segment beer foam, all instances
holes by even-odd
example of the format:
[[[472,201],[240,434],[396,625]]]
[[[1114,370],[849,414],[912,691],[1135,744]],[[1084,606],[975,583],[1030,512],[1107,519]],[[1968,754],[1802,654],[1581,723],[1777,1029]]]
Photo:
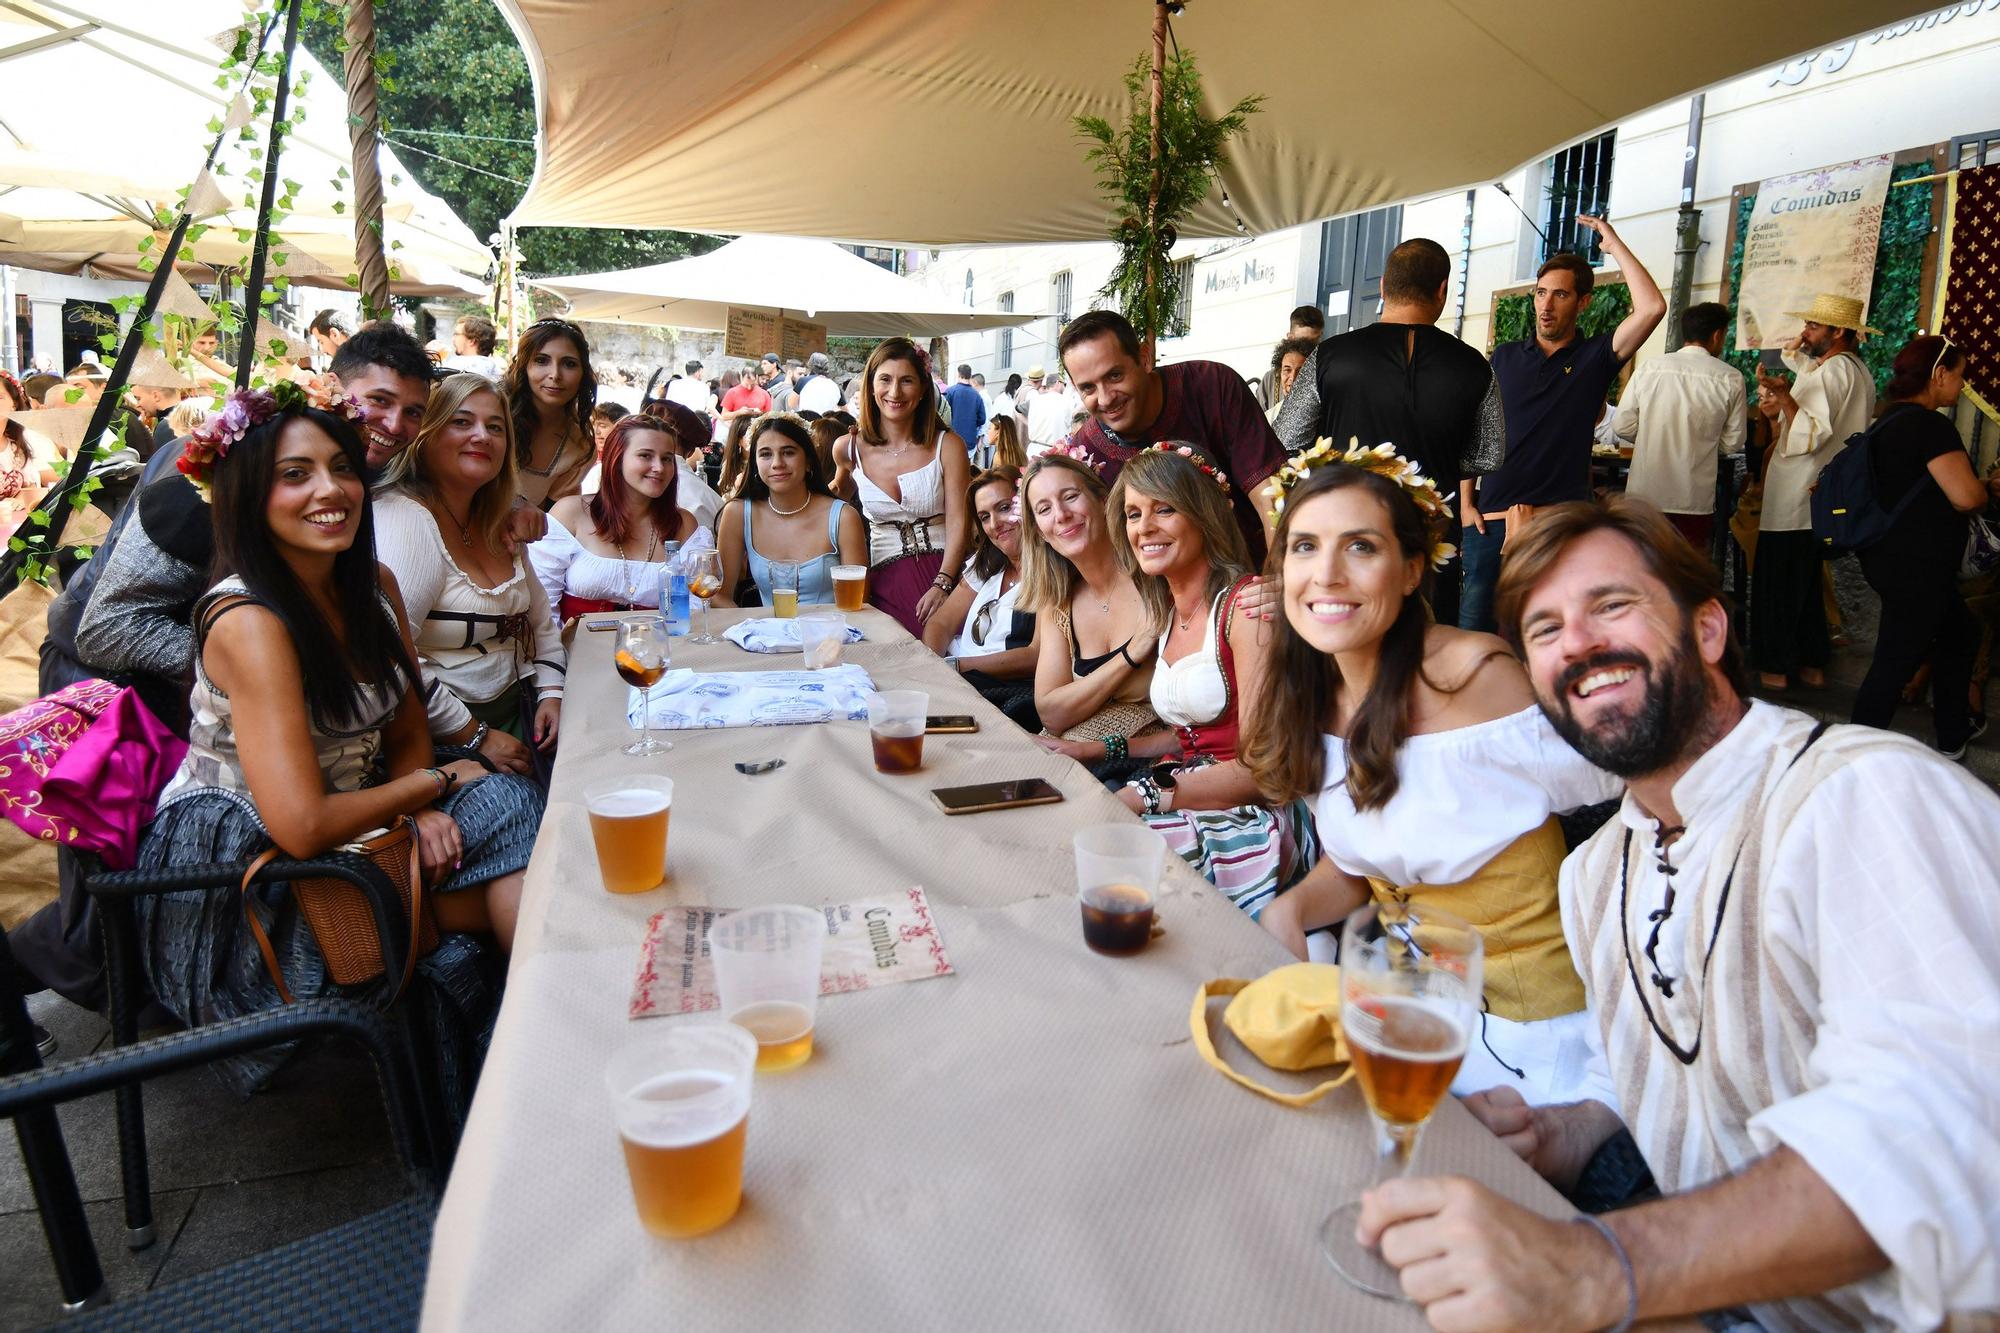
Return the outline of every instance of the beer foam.
[[[635,818],[659,813],[670,808],[671,798],[666,793],[644,788],[621,789],[591,797],[586,804],[590,813],[608,818]]]
[[[690,1069],[663,1074],[643,1082],[625,1095],[626,1106],[619,1118],[621,1135],[632,1143],[654,1148],[681,1148],[709,1141],[731,1130],[747,1111],[748,1088],[733,1076],[720,1070]]]

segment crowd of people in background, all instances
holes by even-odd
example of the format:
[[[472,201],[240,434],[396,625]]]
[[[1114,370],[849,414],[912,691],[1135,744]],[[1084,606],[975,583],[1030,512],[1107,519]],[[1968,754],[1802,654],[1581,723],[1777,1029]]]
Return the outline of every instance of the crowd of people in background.
[[[1387,258],[1379,319],[1333,336],[1306,306],[1271,353],[1275,402],[1219,362],[1159,363],[1123,315],[1094,309],[1062,328],[1056,358],[998,386],[902,337],[885,339],[844,379],[827,353],[639,375],[595,360],[584,330],[558,317],[534,321],[502,358],[492,321],[472,314],[428,350],[397,326],[314,319],[308,332],[330,375],[182,413],[179,392],[130,392],[134,496],[50,610],[43,689],[98,675],[128,681],[192,747],[142,836],[143,866],[230,860],[269,842],[304,858],[409,813],[449,943],[423,962],[459,1011],[436,1055],[449,1077],[467,1078],[495,1001],[561,727],[569,647],[579,617],[659,607],[669,572],[716,564],[719,608],[834,603],[837,567],[866,567],[868,598],[1046,748],[1086,766],[1207,880],[1299,958],[1327,957],[1331,927],[1371,898],[1421,896],[1474,922],[1487,944],[1486,1013],[1454,1086],[1477,1116],[1559,1186],[1634,1204],[1565,1302],[1624,1293],[1618,1260],[1673,1274],[1707,1303],[1792,1303],[1804,1315],[1932,1320],[1965,1296],[2000,1302],[1989,1259],[2000,1147],[1991,1074],[1962,1054],[2000,1006],[1990,869],[2000,858],[2000,798],[1926,748],[1881,730],[1912,682],[1928,677],[1939,752],[1956,758],[1985,726],[1973,670],[1983,639],[1958,586],[1970,521],[2000,489],[1976,474],[1945,416],[1964,385],[1966,351],[1927,335],[1902,348],[1878,413],[1859,302],[1825,295],[1750,395],[1724,354],[1731,313],[1713,302],[1683,312],[1674,350],[1622,378],[1667,302],[1610,225],[1585,217],[1632,298],[1616,327],[1584,335],[1595,275],[1578,255],[1553,255],[1535,277],[1531,334],[1485,355],[1438,329],[1452,269],[1435,242],[1407,240]],[[261,958],[235,891],[164,896],[142,910],[142,966],[157,1002],[189,1025],[336,989],[281,885],[250,891],[275,961]],[[1860,560],[1885,609],[1851,729],[1749,699],[1752,671],[1772,690],[1822,682],[1830,645],[1809,495],[1822,468],[1861,437],[1889,523]],[[1573,1240],[1479,1188],[1406,1180],[1373,1195],[1362,1225],[1413,1266],[1533,1293]],[[1721,460],[1748,448],[1755,532],[1749,654],[1739,646],[1713,561]],[[102,987],[80,893],[21,929],[14,949],[44,982],[89,1003]],[[0,522],[53,480],[54,446],[12,421],[36,392],[0,377]],[[1624,497],[1597,496],[1591,454],[1604,429],[1632,450]],[[1496,1258],[1461,1217],[1496,1218],[1519,1251]],[[246,1091],[275,1067],[264,1058],[231,1066]],[[1621,1138],[1651,1166],[1614,1177]],[[42,392],[91,391],[89,366]],[[1871,936],[1871,911],[1914,924]]]

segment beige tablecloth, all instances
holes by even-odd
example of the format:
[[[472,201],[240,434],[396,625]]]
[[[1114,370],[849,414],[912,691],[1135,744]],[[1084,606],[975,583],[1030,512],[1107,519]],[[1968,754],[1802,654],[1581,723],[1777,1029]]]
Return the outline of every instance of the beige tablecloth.
[[[1205,979],[1258,975],[1288,958],[1263,931],[1176,860],[1161,909],[1169,932],[1134,960],[1102,959],[1082,946],[1069,836],[1081,825],[1132,818],[1078,765],[1043,752],[883,614],[857,616],[869,639],[846,650],[883,687],[929,688],[934,712],[976,713],[979,734],[928,737],[920,774],[876,775],[864,723],[674,733],[672,753],[641,762],[615,752],[629,736],[607,633],[576,636],[553,796],[533,860],[505,1005],[437,1226],[423,1316],[428,1329],[667,1328],[1418,1328],[1417,1312],[1355,1292],[1327,1267],[1314,1238],[1320,1219],[1367,1175],[1372,1153],[1368,1115],[1352,1083],[1308,1110],[1290,1109],[1241,1089],[1204,1065],[1188,1039],[1188,1005]],[[809,1064],[757,1079],[750,1119],[744,1209],[727,1227],[695,1241],[657,1241],[639,1227],[601,1076],[611,1052],[652,1022],[625,1018],[643,921],[666,904],[828,903],[895,892],[924,885],[959,975],[825,999]],[[644,768],[675,778],[667,888],[626,899],[602,891],[578,790],[596,776]],[[1564,1203],[1451,1101],[1427,1133],[1419,1169],[1470,1175],[1551,1216]],[[1061,805],[946,819],[927,797],[934,786],[1043,775],[1066,793]],[[794,662],[676,641],[675,665],[750,670]],[[735,773],[732,762],[782,756],[786,767],[755,778]]]

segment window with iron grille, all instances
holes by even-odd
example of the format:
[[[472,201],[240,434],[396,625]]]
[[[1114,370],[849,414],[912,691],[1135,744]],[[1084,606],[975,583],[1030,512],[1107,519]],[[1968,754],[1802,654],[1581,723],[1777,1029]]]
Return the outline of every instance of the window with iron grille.
[[[1070,321],[1072,310],[1073,274],[1069,271],[1062,271],[1051,278],[1052,303],[1058,331]]]
[[[1003,370],[1011,367],[1014,353],[1014,331],[1011,327],[1002,329],[999,334],[999,358],[1000,366]],[[1000,294],[997,299],[998,309],[1002,312],[1011,313],[1014,309],[1014,293],[1010,290]]]
[[[1195,259],[1191,257],[1174,262],[1172,268],[1178,283],[1178,297],[1165,336],[1184,336],[1191,326],[1193,296],[1195,285]]]
[[[1578,213],[1602,217],[1608,209],[1613,163],[1614,132],[1580,143],[1547,159],[1542,213],[1544,237],[1539,256],[1543,260],[1560,251],[1576,252],[1595,268],[1604,261],[1597,234],[1575,222]]]
[[[2000,128],[1982,133],[1958,136],[1951,140],[1946,167],[1962,169],[2000,163]]]

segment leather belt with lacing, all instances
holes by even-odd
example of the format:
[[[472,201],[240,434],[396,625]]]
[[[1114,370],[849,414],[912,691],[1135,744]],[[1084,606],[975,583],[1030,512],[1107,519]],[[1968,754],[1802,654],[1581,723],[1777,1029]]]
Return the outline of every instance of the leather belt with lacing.
[[[933,525],[942,526],[943,522],[942,515],[920,521],[880,520],[876,525],[893,530],[897,535],[901,548],[900,556],[906,556],[942,552],[943,548],[940,540],[934,540],[931,534]]]

